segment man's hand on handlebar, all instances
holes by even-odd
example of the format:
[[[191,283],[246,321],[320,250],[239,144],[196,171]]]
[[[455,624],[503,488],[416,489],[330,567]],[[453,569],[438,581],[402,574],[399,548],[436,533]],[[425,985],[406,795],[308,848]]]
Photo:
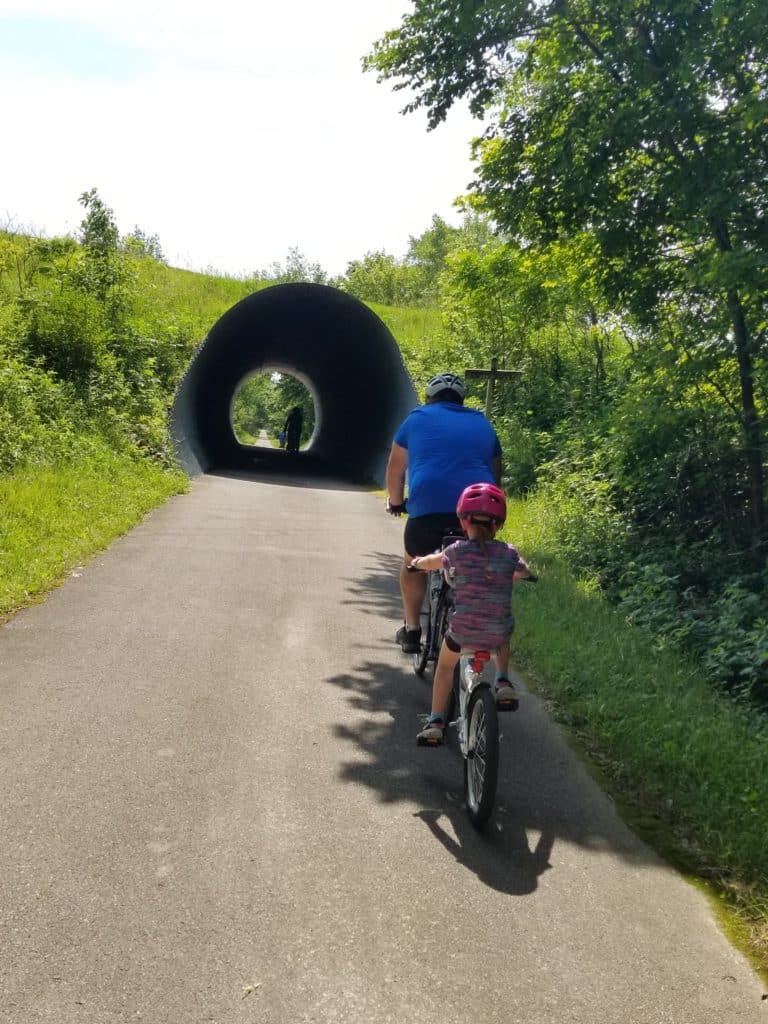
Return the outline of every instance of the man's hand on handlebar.
[[[386,510],[388,514],[398,517],[406,512],[407,504],[405,500],[400,504],[393,504],[388,496],[387,498],[386,505]]]

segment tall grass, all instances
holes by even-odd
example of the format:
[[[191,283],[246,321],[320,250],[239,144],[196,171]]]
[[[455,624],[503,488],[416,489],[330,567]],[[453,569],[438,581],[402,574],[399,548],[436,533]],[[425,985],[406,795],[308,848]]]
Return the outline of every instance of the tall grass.
[[[254,292],[265,287],[270,283],[253,278],[243,279],[173,268],[151,260],[141,260],[138,271],[142,290],[144,307],[149,310],[158,308],[183,317],[188,322],[197,325],[197,340],[201,341],[219,317],[235,304]]]
[[[442,336],[442,321],[439,311],[431,308],[411,307],[391,307],[370,303],[366,303],[388,328],[397,342],[409,371],[417,386],[442,370],[451,368],[443,365],[445,358],[445,343]]]

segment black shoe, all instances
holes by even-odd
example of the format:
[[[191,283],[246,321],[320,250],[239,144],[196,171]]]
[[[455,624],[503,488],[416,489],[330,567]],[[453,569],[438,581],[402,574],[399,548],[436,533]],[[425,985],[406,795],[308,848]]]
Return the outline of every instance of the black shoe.
[[[414,654],[419,653],[421,646],[421,627],[414,630],[408,630],[404,624],[396,633],[396,642],[400,644],[402,651],[407,654]]]

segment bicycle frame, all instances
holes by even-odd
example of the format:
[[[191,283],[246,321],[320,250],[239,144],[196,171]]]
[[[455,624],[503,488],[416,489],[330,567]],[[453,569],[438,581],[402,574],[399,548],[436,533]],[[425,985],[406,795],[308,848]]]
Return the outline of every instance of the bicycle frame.
[[[459,745],[463,757],[468,758],[471,753],[468,732],[468,711],[471,698],[473,694],[478,688],[484,686],[492,689],[491,653],[487,651],[462,651],[459,664],[458,709],[458,718],[448,724],[457,728]]]
[[[438,615],[440,608],[444,610],[448,607],[451,584],[443,570],[433,570],[427,573],[426,606],[426,615],[427,623],[424,640],[420,652],[413,656],[414,671],[419,675],[423,674],[429,662],[436,663],[446,620],[438,621],[443,617]],[[442,549],[461,538],[456,534],[448,534],[443,538]]]

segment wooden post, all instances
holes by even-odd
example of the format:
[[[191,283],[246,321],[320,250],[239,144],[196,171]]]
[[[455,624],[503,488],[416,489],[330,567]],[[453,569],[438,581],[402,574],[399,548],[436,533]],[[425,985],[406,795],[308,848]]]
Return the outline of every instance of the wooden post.
[[[522,376],[522,370],[498,370],[498,358],[492,357],[490,369],[472,368],[465,369],[464,373],[465,379],[483,379],[487,380],[485,411],[486,418],[490,420],[492,412],[496,381]]]

